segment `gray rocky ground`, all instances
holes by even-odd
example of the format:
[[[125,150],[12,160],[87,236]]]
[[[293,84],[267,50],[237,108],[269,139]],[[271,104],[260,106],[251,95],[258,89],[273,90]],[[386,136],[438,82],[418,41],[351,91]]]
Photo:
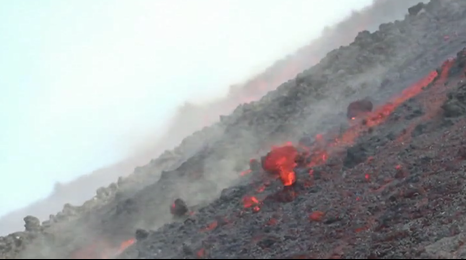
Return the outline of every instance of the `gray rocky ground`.
[[[66,205],[62,211],[43,223],[31,216],[24,218],[26,230],[0,238],[0,255],[5,258],[108,257],[131,258],[318,258],[400,258],[464,257],[463,241],[464,233],[464,155],[463,142],[466,108],[464,74],[466,38],[466,1],[441,0],[410,8],[404,19],[381,25],[377,32],[362,31],[351,44],[332,51],[318,64],[264,96],[260,101],[242,105],[215,125],[198,132],[184,142],[195,139],[204,140],[188,153],[167,161],[169,153],[136,170],[133,175],[98,191],[95,198],[78,207]],[[307,146],[311,150],[307,154],[300,150],[297,155],[284,154],[285,160],[296,160],[296,182],[286,187],[256,164],[247,165],[251,158],[259,160],[274,146],[288,141]],[[368,96],[375,106],[373,114],[348,122],[346,118],[346,108],[350,102]],[[169,207],[178,198],[184,199],[190,210],[185,216],[173,218]],[[118,249],[125,240],[129,247],[122,253]],[[240,178],[240,173],[249,167],[251,172]],[[159,169],[165,161],[166,166],[159,179]],[[323,140],[313,137],[323,133]],[[445,62],[450,56],[456,59]]]

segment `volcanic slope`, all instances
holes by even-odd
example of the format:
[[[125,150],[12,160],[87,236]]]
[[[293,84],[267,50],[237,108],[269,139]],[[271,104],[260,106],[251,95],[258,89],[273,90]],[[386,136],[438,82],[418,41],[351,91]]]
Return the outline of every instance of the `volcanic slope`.
[[[406,14],[406,9],[420,0],[414,0],[394,1],[390,0],[373,0],[373,4],[358,12],[353,12],[351,16],[337,24],[326,29],[320,37],[283,59],[279,60],[255,77],[241,85],[232,88],[227,97],[202,106],[188,104],[180,109],[166,135],[162,140],[155,142],[151,136],[143,137],[144,147],[150,147],[148,151],[142,147],[143,152],[136,152],[134,156],[114,165],[97,170],[90,174],[82,176],[78,179],[66,184],[57,184],[53,193],[46,199],[0,218],[0,236],[22,229],[24,216],[33,215],[43,220],[48,218],[50,213],[62,211],[64,204],[69,203],[79,205],[95,195],[95,190],[114,181],[120,176],[127,176],[133,171],[135,167],[147,164],[152,158],[156,158],[165,149],[174,147],[186,137],[208,125],[219,121],[219,115],[229,114],[239,104],[257,100],[269,91],[274,89],[287,80],[293,78],[300,72],[314,65],[330,51],[340,46],[350,44],[359,31],[366,29],[370,31],[376,30],[380,24],[402,18]],[[157,167],[159,172],[175,161],[189,157],[190,150],[194,150],[205,141],[192,135],[191,138],[186,138],[183,144],[163,154],[163,160],[158,160]]]
[[[134,178],[123,179],[107,188],[99,190],[97,198],[80,207],[68,206],[44,225],[39,226],[34,218],[27,218],[28,230],[0,238],[1,256],[10,258],[41,257],[108,257],[119,253],[118,246],[124,241],[123,246],[134,243],[135,228],[154,229],[171,220],[169,207],[176,198],[182,198],[189,205],[197,205],[183,220],[166,225],[154,233],[141,230],[137,232],[138,238],[146,238],[127,249],[121,256],[136,256],[140,258],[201,257],[269,257],[288,256],[301,250],[306,258],[311,250],[315,255],[331,253],[342,256],[378,257],[399,254],[404,249],[391,250],[391,244],[372,234],[389,237],[391,228],[403,222],[413,225],[408,218],[398,219],[413,210],[407,199],[428,199],[421,213],[429,212],[433,199],[428,196],[445,174],[418,174],[418,182],[409,183],[411,176],[416,176],[413,161],[417,152],[430,158],[415,167],[440,167],[437,150],[423,150],[429,141],[425,133],[442,136],[440,132],[462,127],[454,120],[445,120],[435,113],[435,105],[441,106],[445,91],[455,80],[454,76],[461,72],[462,59],[446,64],[440,72],[430,71],[451,55],[462,49],[466,43],[466,1],[432,1],[399,21],[381,25],[377,33],[361,32],[352,44],[331,52],[317,65],[267,95],[258,102],[242,105],[204,133],[219,132],[206,146],[180,165],[164,173],[158,182],[151,165],[138,169]],[[282,182],[274,180],[258,167],[238,180],[239,173],[251,158],[257,158],[268,151],[271,145],[290,141],[295,143],[299,140],[308,147],[316,133],[331,133],[319,136],[316,149],[313,144],[308,155],[290,146],[278,150],[278,160],[266,163],[268,171],[281,178]],[[375,118],[357,119],[347,126],[345,110],[349,102],[369,95],[375,105]],[[444,106],[449,116],[461,114],[463,110],[462,96],[452,94]],[[396,192],[418,184],[425,190],[410,198],[405,198]],[[447,237],[440,230],[431,230],[436,236],[422,236],[412,244],[433,243],[438,236]],[[387,99],[413,84],[414,86],[384,106]],[[451,177],[441,191],[453,192],[457,186],[450,185]],[[206,206],[206,199],[217,195],[222,191],[221,198]],[[295,177],[293,158],[298,155],[300,163]],[[395,143],[402,133],[413,139]],[[426,231],[432,219],[420,222]],[[424,120],[425,126],[410,125],[417,120]],[[387,166],[402,173],[391,176]],[[432,145],[442,145],[438,140],[431,140]],[[442,83],[448,76],[452,77],[448,84]],[[409,207],[407,211],[397,212],[403,206]],[[356,225],[359,232],[348,233]],[[236,188],[223,189],[235,182]],[[382,195],[385,190],[396,195]],[[405,241],[395,236],[396,242]],[[367,159],[374,164],[364,164]],[[446,136],[442,144],[448,144]],[[248,207],[245,211],[241,203]]]
[[[466,150],[464,136],[466,125],[466,83],[465,75],[466,48],[459,52],[455,58],[445,61],[441,66],[393,97],[370,113],[354,120],[348,128],[340,132],[318,135],[310,144],[306,138],[297,145],[287,144],[272,149],[263,159],[263,168],[253,167],[249,175],[249,184],[226,189],[219,199],[190,216],[185,221],[168,224],[154,232],[138,233],[138,242],[120,257],[171,259],[202,258],[216,259],[269,258],[313,259],[364,258],[374,259],[421,258],[465,258],[466,221],[464,217],[466,210],[465,188],[466,184]],[[270,174],[275,172],[281,181],[275,180]]]

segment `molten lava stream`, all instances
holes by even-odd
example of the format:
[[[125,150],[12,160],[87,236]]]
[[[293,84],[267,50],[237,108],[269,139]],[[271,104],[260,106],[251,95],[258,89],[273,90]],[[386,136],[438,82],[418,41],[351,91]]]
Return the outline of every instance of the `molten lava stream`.
[[[134,244],[137,241],[133,238],[128,240],[127,240],[121,243],[121,244],[117,252],[117,255],[121,254],[124,251],[130,246]]]
[[[342,134],[331,143],[325,144],[322,135],[317,135],[315,147],[305,148],[305,155],[310,162],[306,165],[311,168],[325,163],[333,149],[347,147],[353,144],[358,136],[363,132],[369,128],[374,127],[384,122],[388,117],[398,106],[422,92],[423,89],[433,82],[439,75],[438,71],[433,71],[425,77],[413,85],[402,91],[401,95],[395,97],[385,104],[377,108],[372,112],[367,114],[363,119],[365,124],[354,125]],[[280,147],[273,147],[267,156],[264,162],[264,169],[268,172],[273,174],[280,178],[284,186],[290,186],[294,184],[296,180],[294,169],[297,165],[296,160],[299,153],[297,149],[290,142]],[[441,79],[446,77],[454,61],[449,60],[443,64],[441,73],[439,78]]]
[[[71,255],[71,259],[108,259],[113,258],[119,255],[130,246],[137,241],[133,238],[122,242],[118,248],[113,248],[106,242],[102,240],[95,243],[91,245],[81,249]]]
[[[366,124],[362,125],[356,125],[349,129],[349,130],[342,134],[340,138],[336,141],[338,144],[347,145],[353,144],[355,140],[363,130],[368,129],[366,128],[374,127],[384,122],[387,117],[400,105],[411,98],[417,95],[437,77],[438,75],[437,71],[433,71],[425,77],[415,84],[402,91],[401,95],[391,99],[389,102],[384,105],[377,108],[366,117],[364,119]]]

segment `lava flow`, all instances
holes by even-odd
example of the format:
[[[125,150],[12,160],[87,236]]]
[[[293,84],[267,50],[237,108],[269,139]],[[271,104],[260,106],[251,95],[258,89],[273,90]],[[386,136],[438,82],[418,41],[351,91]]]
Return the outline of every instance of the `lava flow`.
[[[304,156],[307,163],[307,167],[311,168],[325,163],[333,151],[337,148],[346,148],[354,143],[357,137],[368,129],[376,126],[384,122],[388,117],[398,106],[422,92],[425,88],[435,80],[445,78],[454,61],[449,59],[442,66],[441,72],[433,71],[416,83],[402,91],[401,95],[395,97],[391,99],[384,105],[377,107],[373,112],[368,112],[372,110],[372,103],[367,103],[362,109],[358,107],[356,110],[364,110],[362,121],[364,123],[354,125],[331,142],[326,143],[322,135],[317,135],[314,146],[308,147],[300,146],[304,152],[300,153],[296,147],[290,142],[280,147],[273,147],[271,151],[266,155],[263,165],[264,170],[280,178],[284,186],[292,186],[296,181],[296,175],[294,170],[297,165],[296,161],[299,156]],[[308,172],[312,175],[313,169]]]
[[[102,240],[96,242],[91,245],[84,248],[76,252],[71,255],[71,259],[110,259],[121,254],[125,250],[137,241],[133,238],[132,239],[126,240],[121,243],[119,247],[115,248],[111,247],[109,244]]]

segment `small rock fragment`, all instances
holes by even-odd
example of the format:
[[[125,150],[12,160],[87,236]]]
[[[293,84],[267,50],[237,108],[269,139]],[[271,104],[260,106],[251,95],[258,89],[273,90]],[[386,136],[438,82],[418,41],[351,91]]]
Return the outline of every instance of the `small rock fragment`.
[[[317,222],[321,221],[323,217],[325,214],[324,212],[320,211],[316,211],[310,214],[309,218],[311,221],[315,221]]]
[[[249,163],[250,170],[254,172],[260,171],[262,168],[262,167],[259,161],[255,159],[251,159]]]

